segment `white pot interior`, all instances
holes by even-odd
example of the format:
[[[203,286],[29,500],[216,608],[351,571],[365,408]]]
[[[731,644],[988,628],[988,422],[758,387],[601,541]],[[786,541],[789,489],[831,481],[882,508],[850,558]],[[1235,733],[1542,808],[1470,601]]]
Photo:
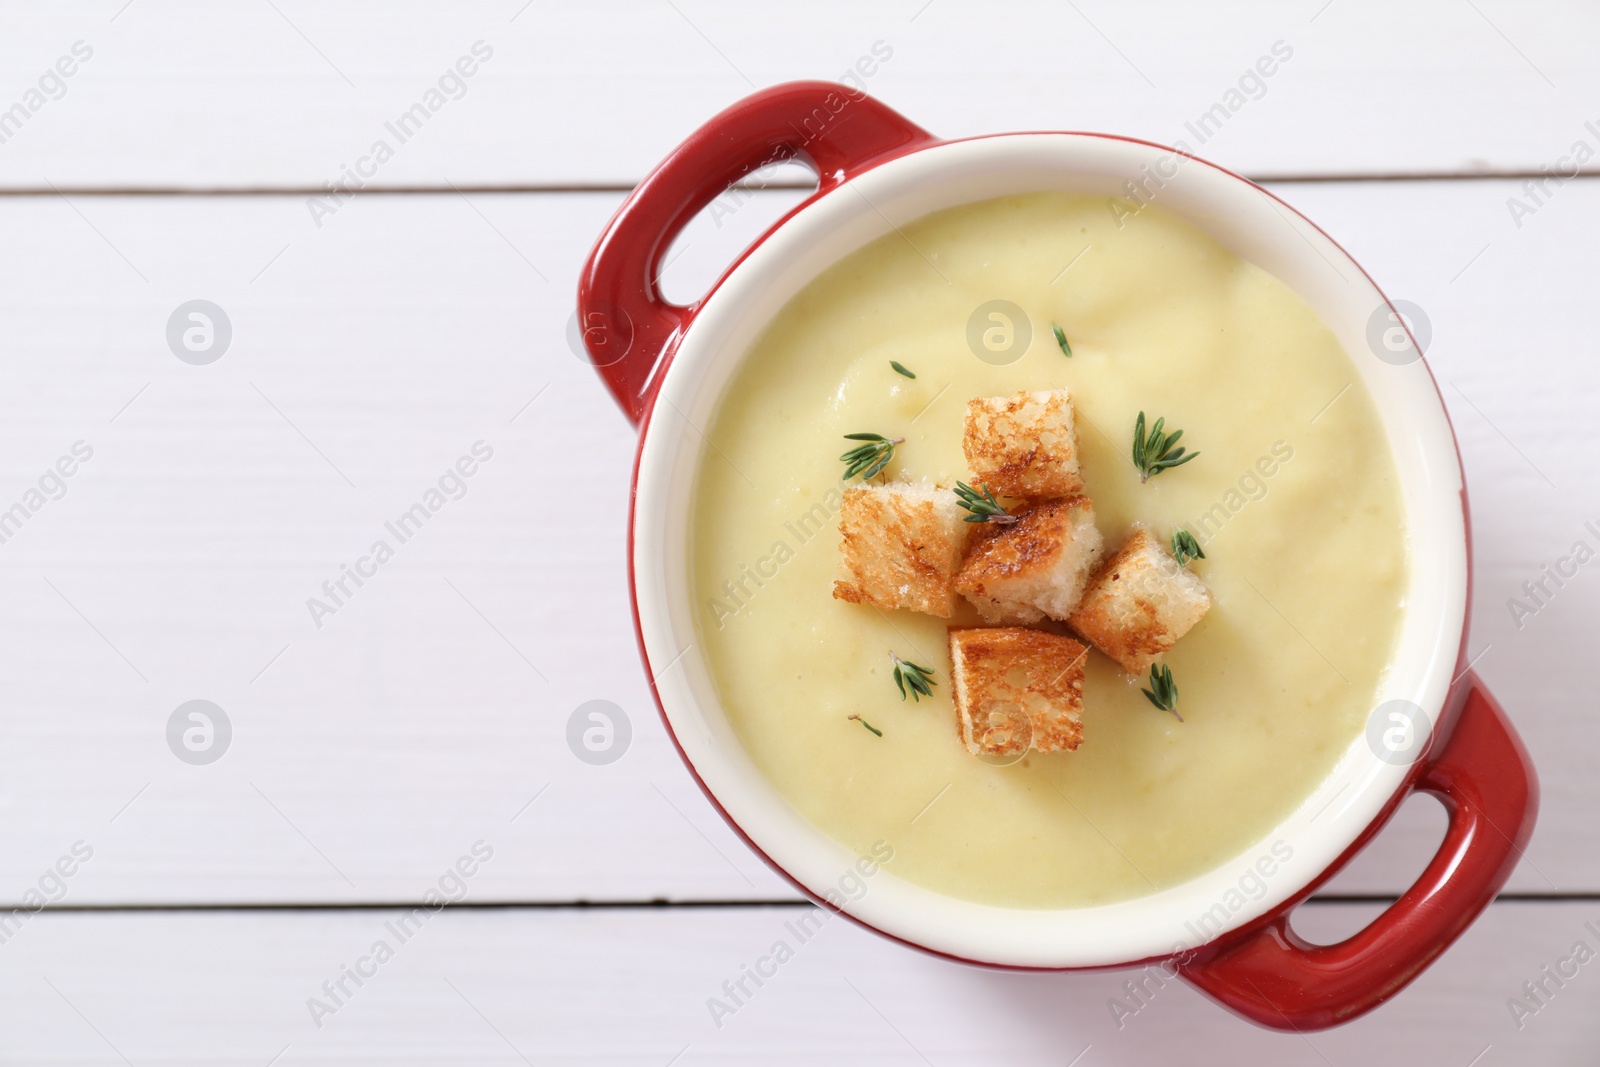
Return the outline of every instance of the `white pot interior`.
[[[827,266],[891,229],[945,207],[1043,189],[1121,197],[1126,180],[1175,173],[1155,197],[1159,208],[1183,217],[1296,290],[1332,328],[1373,396],[1394,455],[1405,507],[1411,571],[1396,655],[1381,686],[1379,702],[1407,700],[1423,709],[1429,730],[1439,715],[1455,669],[1465,619],[1467,563],[1459,461],[1442,403],[1423,361],[1381,361],[1368,345],[1369,322],[1384,296],[1340,248],[1293,210],[1250,183],[1196,159],[1177,163],[1172,150],[1122,139],[1082,134],[1016,134],[939,145],[885,164],[817,199],[771,235],[721,283],[683,339],[648,427],[639,462],[634,538],[637,605],[646,653],[667,718],[690,763],[725,811],[771,859],[818,897],[830,897],[859,858],[814,828],[769,784],[749,758],[721,708],[715,685],[696,646],[690,563],[691,491],[705,440],[689,425],[707,426],[733,371],[773,314]],[[1329,777],[1287,818],[1254,846],[1183,885],[1125,902],[1088,908],[1040,911],[1002,908],[953,899],[894,877],[891,865],[871,879],[869,891],[843,909],[876,929],[928,948],[976,962],[1032,967],[1089,967],[1129,962],[1190,949],[1273,909],[1322,872],[1353,842],[1400,786],[1409,768],[1379,759],[1364,736],[1356,738]],[[1280,840],[1293,852],[1266,880],[1249,876]]]

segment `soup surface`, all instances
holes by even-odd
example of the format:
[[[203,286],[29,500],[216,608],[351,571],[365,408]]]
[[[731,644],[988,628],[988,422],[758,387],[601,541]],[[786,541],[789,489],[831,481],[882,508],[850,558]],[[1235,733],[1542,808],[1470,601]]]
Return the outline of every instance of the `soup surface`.
[[[700,639],[729,717],[755,762],[807,819],[860,856],[887,842],[895,874],[947,895],[1002,906],[1048,908],[1111,903],[1180,884],[1250,847],[1311,793],[1365,725],[1398,631],[1408,564],[1397,480],[1378,416],[1349,358],[1326,326],[1296,294],[1186,222],[1150,207],[1132,216],[1103,199],[1043,192],[971,204],[932,215],[863,247],[819,276],[772,321],[730,385],[711,424],[695,491],[693,565]],[[1077,412],[1083,472],[1109,552],[1142,520],[1164,540],[1179,525],[1195,533],[1207,556],[1193,565],[1214,598],[1210,613],[1168,653],[1184,722],[1153,707],[1113,662],[1091,651],[1084,684],[1082,748],[1013,761],[975,759],[957,739],[945,628],[979,622],[968,604],[952,620],[835,601],[845,433],[868,431],[905,438],[886,474],[893,479],[969,480],[961,448],[965,403],[973,396],[1067,387]],[[1180,429],[1200,458],[1141,483],[1128,455],[1138,411]],[[903,702],[893,682],[890,651],[935,669],[934,697]],[[1023,311],[993,318],[978,309],[1000,299]],[[1051,325],[1062,326],[1073,355],[1059,348]]]

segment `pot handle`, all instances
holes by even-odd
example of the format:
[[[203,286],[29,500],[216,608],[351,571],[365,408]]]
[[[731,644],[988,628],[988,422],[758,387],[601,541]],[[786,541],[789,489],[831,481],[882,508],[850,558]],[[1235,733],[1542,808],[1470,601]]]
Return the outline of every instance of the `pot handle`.
[[[1202,949],[1178,969],[1188,981],[1229,1009],[1267,1028],[1298,1031],[1322,1029],[1351,1020],[1375,1008],[1415,979],[1476,919],[1508,879],[1532,833],[1538,805],[1538,784],[1530,758],[1504,712],[1474,673],[1469,671],[1456,687],[1465,694],[1460,716],[1442,749],[1416,777],[1407,792],[1419,790],[1435,795],[1448,810],[1449,827],[1439,850],[1415,884],[1369,926],[1341,943],[1322,947],[1302,940],[1289,928],[1289,907],[1237,940]]]
[[[580,275],[576,321],[585,351],[630,421],[637,425],[648,408],[659,379],[660,364],[700,305],[669,304],[658,287],[663,258],[677,234],[696,214],[737,181],[762,166],[795,158],[818,172],[820,194],[881,161],[935,140],[931,135],[876,100],[835,82],[803,81],[776,85],[737,102],[697,129],[631,192],[601,235]]]

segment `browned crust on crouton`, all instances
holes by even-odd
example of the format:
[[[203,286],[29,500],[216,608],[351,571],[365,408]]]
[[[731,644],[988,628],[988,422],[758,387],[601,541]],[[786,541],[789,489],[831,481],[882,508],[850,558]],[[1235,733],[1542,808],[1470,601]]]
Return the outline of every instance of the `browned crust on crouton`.
[[[1014,512],[1019,521],[1008,525],[986,523],[982,533],[975,539],[955,580],[955,590],[967,595],[989,596],[985,583],[1047,571],[1067,544],[1072,530],[1070,511],[1079,508],[1093,508],[1087,496],[1077,496],[1069,499],[1046,501],[1022,507]]]
[[[1140,557],[1153,545],[1159,549],[1159,544],[1144,528],[1138,528],[1112,556],[1105,560],[1091,580],[1078,609],[1069,617],[1069,626],[1131,674],[1142,675],[1157,658],[1173,648],[1179,636],[1166,624],[1158,604],[1138,590],[1140,580],[1152,580],[1149,563]]]
[[[963,436],[963,452],[975,479],[998,494],[1026,498],[1070,496],[1083,490],[1081,474],[1064,466],[1077,463],[1078,449],[1075,430],[1054,448],[1047,448],[1031,433],[1032,427],[1023,421],[1023,413],[1029,406],[1043,403],[1047,408],[1057,401],[1039,402],[1030,391],[1006,397],[977,397],[969,401]],[[1063,395],[1058,402],[1067,406],[1071,401]]]
[[[1082,691],[1087,647],[1071,638],[1039,630],[1013,627],[949,629],[949,638],[958,735],[973,754],[1019,755],[1030,748],[1043,752],[1076,750],[1082,743]]]
[[[950,617],[957,601],[952,582],[960,561],[964,542],[952,545],[946,537],[933,500],[892,497],[865,489],[847,490],[840,512],[841,563],[848,577],[834,582],[833,597],[852,603],[869,603],[887,609],[906,608],[944,618]]]
[[[969,465],[982,470],[981,481],[986,487],[999,494],[1022,497],[1027,495],[1025,476],[1040,460],[1040,450],[1036,447],[1020,454],[997,448],[984,450],[981,441],[974,441],[972,447],[966,450]],[[975,435],[969,430],[966,440],[972,441]],[[1009,456],[1009,460],[998,462],[1000,456]],[[973,459],[975,452],[979,458]]]

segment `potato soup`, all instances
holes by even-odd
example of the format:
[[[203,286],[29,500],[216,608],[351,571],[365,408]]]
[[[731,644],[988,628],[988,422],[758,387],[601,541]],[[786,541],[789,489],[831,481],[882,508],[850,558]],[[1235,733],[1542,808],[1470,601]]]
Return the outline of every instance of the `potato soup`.
[[[761,770],[804,817],[860,856],[890,844],[893,874],[952,897],[1001,906],[1059,909],[1115,902],[1181,884],[1252,846],[1308,797],[1362,730],[1397,638],[1407,575],[1406,542],[1396,472],[1375,409],[1346,352],[1297,294],[1188,223],[1150,207],[1134,214],[1101,198],[1045,192],[976,203],[934,214],[870,243],[823,272],[781,311],[746,356],[710,423],[693,501],[693,582],[700,642],[734,729]],[[980,623],[965,601],[951,620],[835,600],[845,434],[868,431],[903,439],[885,476],[948,486],[970,478],[961,449],[966,402],[974,397],[1065,387],[1072,395],[1085,488],[1109,553],[1141,520],[1162,536],[1186,527],[1206,552],[1192,567],[1210,589],[1212,609],[1164,658],[1180,687],[1183,721],[1152,706],[1136,681],[1095,650],[1087,658],[1079,750],[992,761],[970,755],[957,738],[945,630]],[[1128,455],[1136,415],[1163,416],[1201,457],[1142,483]],[[934,668],[932,698],[901,700],[889,652]],[[1057,323],[1070,343],[1069,358],[1052,332]]]

